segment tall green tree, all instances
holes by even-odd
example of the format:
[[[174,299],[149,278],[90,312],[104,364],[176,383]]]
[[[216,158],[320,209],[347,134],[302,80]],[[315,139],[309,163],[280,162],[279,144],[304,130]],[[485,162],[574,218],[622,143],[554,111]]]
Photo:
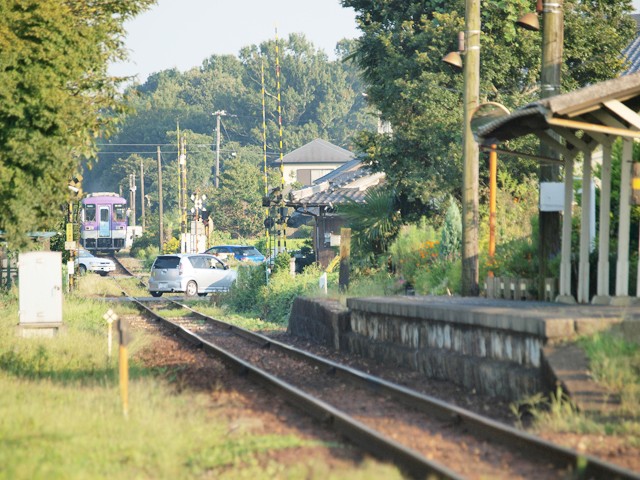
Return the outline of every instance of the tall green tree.
[[[359,27],[363,33],[352,57],[362,71],[367,85],[368,100],[393,127],[393,136],[364,133],[359,140],[359,147],[368,154],[368,161],[374,168],[386,172],[388,181],[407,202],[402,212],[423,213],[433,199],[444,199],[449,192],[460,198],[461,188],[462,75],[440,61],[446,53],[457,49],[457,33],[464,30],[464,2],[460,0],[342,0],[343,6],[355,8]],[[481,72],[481,101],[497,101],[512,109],[539,98],[541,50],[539,33],[516,30],[515,21],[522,13],[534,10],[535,2],[531,0],[497,1],[482,1]],[[630,16],[631,2],[627,0],[601,0],[597,1],[565,0],[565,51],[563,69],[563,91],[617,76],[624,66],[620,54],[635,33],[635,25]],[[501,163],[501,168],[508,168],[516,178],[525,178],[535,169],[532,163],[506,158]],[[535,149],[535,144],[528,139],[517,147]]]
[[[261,203],[263,187],[263,173],[256,165],[255,158],[251,159],[251,151],[246,151],[247,156],[241,153],[234,158],[227,160],[221,179],[220,188],[213,192],[211,206],[214,226],[215,230],[227,232],[232,238],[251,238],[263,231],[264,209]]]
[[[11,245],[18,247],[26,242],[25,234],[29,231],[49,227],[59,219],[60,206],[68,197],[68,181],[79,168],[81,159],[94,154],[96,138],[110,131],[115,118],[108,113],[122,110],[118,92],[118,81],[107,74],[109,60],[123,57],[123,22],[152,4],[154,0],[106,0],[81,2],[73,0],[0,0],[0,205],[0,226]]]

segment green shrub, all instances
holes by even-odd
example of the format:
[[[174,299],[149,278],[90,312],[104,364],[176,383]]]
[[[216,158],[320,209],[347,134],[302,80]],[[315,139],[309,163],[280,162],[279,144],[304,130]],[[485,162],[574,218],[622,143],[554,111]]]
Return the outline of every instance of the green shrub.
[[[423,270],[417,273],[414,286],[417,293],[429,295],[447,295],[460,294],[461,290],[462,276],[462,263],[460,258],[452,261],[442,260],[433,262],[428,269]]]
[[[239,273],[237,279],[225,297],[222,303],[230,308],[235,312],[242,313],[251,313],[257,316],[261,314],[262,297],[264,293],[262,289],[266,284],[266,264],[258,265],[239,265],[237,269]]]
[[[250,266],[239,266],[237,280],[223,300],[223,304],[234,312],[251,314],[259,317],[263,320],[280,324],[286,324],[295,298],[302,295],[312,295],[318,292],[318,281],[322,271],[315,265],[308,266],[303,273],[292,278],[289,272],[287,259],[287,269],[282,268],[272,273],[267,284],[266,277],[265,264]],[[331,281],[336,282],[337,274],[331,276]]]
[[[163,246],[163,252],[161,253],[176,253],[180,252],[180,240],[174,237],[172,237],[165,242]]]
[[[291,258],[289,254],[285,252],[282,252],[275,257],[272,272],[274,274],[280,272],[289,272],[290,268],[290,260]]]
[[[438,246],[439,244],[437,232],[423,220],[420,225],[406,225],[402,227],[398,236],[390,246],[389,250],[395,272],[401,279],[414,285],[419,273],[429,269],[438,259]]]
[[[145,257],[140,257],[139,252],[148,248],[149,247],[153,246],[157,247],[158,239],[157,232],[155,233],[148,230],[143,233],[143,235],[134,239],[132,246],[130,250],[130,255],[137,258],[143,258]]]
[[[269,284],[263,288],[263,311],[261,316],[263,319],[274,323],[283,324],[287,323],[294,300],[299,296],[303,296],[312,295],[318,292],[318,281],[323,272],[320,268],[314,265],[309,265],[302,274],[296,275],[293,280],[288,271],[282,270],[272,275],[269,280]]]
[[[356,297],[383,296],[404,293],[404,287],[392,273],[386,269],[361,271],[352,277],[350,283],[347,296]],[[329,284],[337,284],[337,279]],[[335,295],[339,294],[336,288]]]

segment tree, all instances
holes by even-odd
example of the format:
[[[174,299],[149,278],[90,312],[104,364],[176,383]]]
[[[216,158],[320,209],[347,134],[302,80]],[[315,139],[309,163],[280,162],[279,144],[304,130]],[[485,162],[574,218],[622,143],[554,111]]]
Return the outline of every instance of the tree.
[[[440,61],[445,54],[457,48],[457,32],[464,30],[464,2],[435,0],[342,0],[342,5],[356,9],[358,25],[363,33],[352,56],[362,71],[367,85],[368,100],[393,127],[393,136],[365,133],[359,139],[358,145],[367,155],[367,161],[376,170],[384,171],[390,184],[408,202],[403,211],[421,214],[431,198],[444,198],[450,192],[460,199],[461,187],[462,75]],[[481,101],[498,101],[510,109],[538,99],[541,56],[540,35],[534,32],[516,31],[515,21],[524,11],[532,11],[534,3],[528,0],[488,1],[482,3],[481,72]],[[634,25],[629,15],[632,6],[628,0],[611,0],[597,1],[565,0],[565,60],[562,85],[565,91],[616,76],[624,66],[619,54],[634,35]],[[525,178],[533,172],[534,163],[507,158],[500,163],[518,178]],[[533,152],[535,145],[529,138],[514,147]]]
[[[237,157],[226,161],[224,172],[221,176],[221,182],[219,190],[214,191],[211,205],[214,225],[215,230],[227,232],[233,238],[250,238],[256,236],[263,230],[264,212],[261,201],[264,188],[263,183],[263,173],[256,164],[257,151],[253,155],[248,150],[244,156],[242,151]]]
[[[60,207],[69,197],[68,182],[79,169],[81,159],[94,153],[96,137],[109,133],[117,118],[108,113],[123,110],[117,88],[120,81],[107,75],[108,61],[125,56],[122,48],[123,22],[152,4],[152,0],[115,0],[79,2],[72,0],[0,0],[0,205],[0,227],[12,247],[25,245],[27,232],[52,226],[60,217]]]
[[[442,258],[449,260],[452,260],[458,256],[460,251],[462,238],[462,221],[460,211],[454,198],[450,195],[449,200],[449,206],[447,210],[443,227],[441,233],[441,239],[439,247],[439,252]]]
[[[397,234],[400,227],[400,213],[397,207],[397,200],[393,192],[386,185],[367,190],[363,204],[352,201],[339,205],[337,209],[340,215],[344,216],[353,232],[354,252],[362,261],[372,263],[375,257],[386,251],[387,247]]]

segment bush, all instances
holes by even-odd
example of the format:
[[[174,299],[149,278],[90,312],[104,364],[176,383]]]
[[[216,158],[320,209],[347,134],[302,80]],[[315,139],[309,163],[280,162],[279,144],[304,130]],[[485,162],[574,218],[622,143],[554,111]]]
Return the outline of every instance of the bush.
[[[134,239],[130,252],[131,256],[138,258],[144,258],[139,256],[139,252],[153,246],[157,248],[158,238],[157,233],[155,233],[148,230],[143,233],[143,235]]]
[[[291,258],[289,254],[285,252],[282,252],[275,257],[274,262],[272,273],[274,274],[280,272],[285,272],[289,273],[290,267],[290,260]]]
[[[428,270],[426,269],[419,272],[416,276],[414,287],[417,293],[431,295],[448,295],[461,293],[462,275],[462,263],[460,258],[452,261],[442,260],[433,263]]]
[[[282,268],[270,275],[268,285],[266,279],[265,264],[254,266],[239,266],[237,280],[223,300],[224,304],[235,312],[251,314],[258,316],[263,320],[275,323],[286,324],[295,298],[304,295],[310,295],[316,293],[318,288],[318,280],[323,271],[314,265],[307,267],[302,274],[291,277],[288,268],[288,260],[289,256],[285,254],[282,258],[287,257],[287,269]]]
[[[180,240],[174,237],[172,237],[165,242],[163,246],[163,250],[162,253],[176,253],[180,252]]]
[[[414,285],[418,274],[429,269],[438,259],[438,247],[437,234],[434,229],[423,220],[420,225],[406,225],[402,227],[398,236],[390,246],[389,250],[395,272],[401,279]]]
[[[300,296],[311,295],[318,292],[318,281],[323,271],[318,267],[314,265],[306,268],[302,274],[296,276],[293,280],[288,271],[280,271],[272,275],[267,286],[263,287],[263,310],[261,319],[275,323],[287,324],[294,300]]]
[[[257,265],[238,265],[238,277],[228,293],[224,298],[223,303],[229,307],[234,311],[240,313],[250,313],[259,316],[261,312],[261,306],[263,302],[263,289],[266,285],[266,264]]]

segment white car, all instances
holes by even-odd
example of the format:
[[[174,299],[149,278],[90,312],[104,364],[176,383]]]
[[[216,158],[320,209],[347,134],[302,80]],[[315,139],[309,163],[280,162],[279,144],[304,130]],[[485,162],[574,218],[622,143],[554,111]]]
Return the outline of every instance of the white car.
[[[78,254],[78,270],[81,275],[86,273],[88,271],[92,271],[104,276],[108,275],[109,272],[114,272],[116,268],[114,262],[109,259],[97,257],[92,254],[87,250],[81,249]]]
[[[229,268],[227,264],[214,256],[206,254],[165,254],[157,257],[152,267],[148,285],[148,289],[153,297],[160,297],[164,293],[181,292],[190,297],[195,295],[204,296],[211,292],[227,291],[237,278],[237,271]]]

